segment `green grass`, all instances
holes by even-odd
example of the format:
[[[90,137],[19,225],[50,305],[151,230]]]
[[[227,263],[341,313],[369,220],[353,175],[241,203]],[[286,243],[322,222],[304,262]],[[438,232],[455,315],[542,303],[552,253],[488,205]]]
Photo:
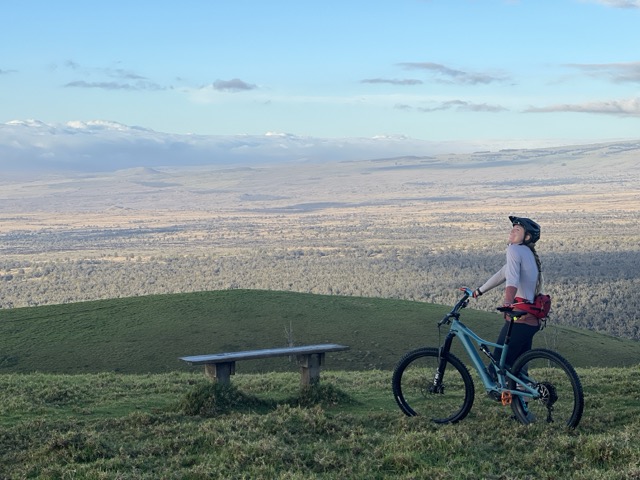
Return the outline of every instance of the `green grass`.
[[[156,373],[197,370],[177,359],[181,356],[283,346],[287,343],[285,329],[292,328],[296,345],[328,342],[349,345],[350,349],[344,352],[328,353],[326,360],[328,369],[358,371],[392,369],[403,353],[418,346],[439,344],[437,322],[451,307],[417,302],[386,299],[331,296],[269,291],[227,290],[220,291],[127,298],[59,305],[0,310],[0,373],[39,372],[70,374],[109,372],[132,373]],[[548,328],[536,336],[536,346],[555,348],[570,360],[574,366],[624,366],[637,364],[640,358],[640,342],[616,338],[584,330],[559,326],[552,321]],[[463,321],[489,340],[494,341],[503,322],[499,315],[470,309],[463,311]],[[237,373],[295,370],[295,366],[285,358],[238,362]]]
[[[390,371],[326,371],[320,389],[316,394],[299,390],[299,377],[296,373],[240,374],[233,377],[233,388],[221,390],[204,380],[202,374],[185,372],[147,375],[125,375],[114,373],[66,375],[38,374],[0,374],[0,478],[183,479],[478,479],[627,479],[640,478],[640,366],[621,368],[578,368],[585,390],[586,407],[578,429],[549,435],[543,425],[522,426],[510,419],[511,411],[478,393],[471,414],[459,424],[437,426],[420,417],[405,417],[396,406],[390,392]],[[195,412],[189,408],[207,402],[218,407]]]
[[[639,343],[554,325],[536,336],[537,346],[556,348],[576,366],[585,390],[585,412],[577,430],[550,434],[541,423],[524,427],[510,419],[512,410],[488,399],[476,379],[476,399],[470,415],[459,424],[438,426],[421,417],[405,418],[393,400],[390,382],[392,368],[406,350],[439,343],[436,323],[450,307],[405,301],[274,292],[233,290],[227,291],[142,297],[0,311],[0,479],[334,479],[607,479],[640,479],[640,348]],[[292,328],[296,344],[326,342],[348,344],[351,350],[328,354],[318,389],[302,390],[296,365],[286,359],[239,362],[230,388],[207,382],[200,368],[187,366],[177,358],[186,355],[283,346],[287,328]],[[503,322],[497,315],[467,309],[462,320],[491,341]]]

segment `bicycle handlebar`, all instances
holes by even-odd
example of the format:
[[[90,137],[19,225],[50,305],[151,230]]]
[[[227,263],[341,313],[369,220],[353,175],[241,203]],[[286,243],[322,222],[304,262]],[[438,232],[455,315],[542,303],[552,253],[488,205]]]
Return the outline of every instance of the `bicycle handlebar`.
[[[459,311],[467,306],[469,297],[473,296],[473,291],[467,287],[461,287],[459,290],[463,292],[463,295],[455,305],[450,312],[446,314],[443,318],[438,324],[439,327],[444,324],[449,322],[451,317],[456,317],[459,315]]]
[[[458,318],[460,310],[468,305],[468,299],[473,296],[473,290],[467,287],[462,287],[458,289],[464,293],[455,305],[450,312],[445,315],[438,323],[438,327],[443,325],[449,323],[451,318]],[[516,304],[502,306],[497,308],[498,311],[509,314],[514,317],[522,316],[527,314],[527,312],[518,310],[515,307],[519,304],[515,303]]]
[[[464,292],[466,296],[466,298],[473,296],[473,290],[467,287],[462,287],[458,289]]]

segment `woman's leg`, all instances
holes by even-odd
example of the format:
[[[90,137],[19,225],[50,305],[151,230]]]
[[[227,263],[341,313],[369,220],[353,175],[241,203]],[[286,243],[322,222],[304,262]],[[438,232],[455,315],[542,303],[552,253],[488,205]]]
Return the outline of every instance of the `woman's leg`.
[[[514,361],[523,353],[531,349],[534,335],[539,331],[540,327],[514,323],[511,333],[509,348],[506,359],[506,365],[509,366],[513,365]],[[496,343],[500,344],[504,343],[509,326],[509,322],[505,322],[500,332]],[[496,348],[494,351],[493,356],[496,361],[500,360],[502,349]]]
[[[513,365],[516,359],[522,354],[532,348],[533,338],[535,334],[539,331],[539,327],[523,324],[514,324],[511,334],[509,349],[506,360],[506,364],[509,366]]]

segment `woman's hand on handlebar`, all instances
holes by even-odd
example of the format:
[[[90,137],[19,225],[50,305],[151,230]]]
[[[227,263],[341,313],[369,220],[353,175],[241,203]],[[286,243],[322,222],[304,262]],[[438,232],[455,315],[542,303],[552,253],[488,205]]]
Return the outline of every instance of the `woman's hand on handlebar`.
[[[467,297],[472,297],[476,299],[483,294],[480,290],[479,288],[475,290],[473,290],[467,287],[460,287],[459,290],[464,292],[465,293]]]
[[[472,295],[475,299],[475,295],[473,290],[467,287],[460,287],[459,290],[464,292],[467,296],[468,297],[472,297]]]

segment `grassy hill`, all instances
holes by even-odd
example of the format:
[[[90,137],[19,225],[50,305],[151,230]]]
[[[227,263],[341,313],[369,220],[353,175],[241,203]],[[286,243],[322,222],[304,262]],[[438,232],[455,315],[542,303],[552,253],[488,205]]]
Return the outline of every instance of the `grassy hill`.
[[[585,391],[585,414],[577,430],[549,435],[544,423],[522,426],[510,419],[510,409],[490,400],[479,388],[471,414],[460,424],[437,426],[424,417],[405,417],[396,406],[391,393],[389,371],[404,351],[420,345],[438,343],[436,323],[449,307],[415,302],[260,291],[235,290],[155,296],[0,311],[0,478],[173,478],[408,479],[543,478],[592,479],[638,478],[640,375],[640,344],[588,332],[553,326],[538,335],[538,345],[553,344],[577,366]],[[352,346],[350,350],[329,355],[317,398],[299,389],[299,376],[286,360],[240,362],[230,390],[220,390],[209,398],[212,385],[197,369],[177,360],[180,355],[285,345],[285,328],[292,329],[297,344],[334,341]],[[492,339],[501,325],[499,316],[469,309],[464,321]],[[203,415],[200,401],[216,408]],[[251,374],[270,369],[288,371]]]
[[[32,372],[73,373],[119,372],[124,373],[160,373],[180,370],[192,372],[194,368],[178,360],[180,356],[283,346],[287,343],[286,330],[291,330],[296,345],[330,342],[348,345],[350,350],[327,355],[327,368],[331,370],[350,370],[391,369],[404,352],[422,345],[439,344],[436,322],[451,308],[447,306],[387,299],[329,296],[271,291],[241,290],[219,291],[138,297],[49,306],[0,310],[0,373]],[[637,365],[640,361],[640,343],[556,325],[551,321],[550,326],[536,336],[537,346],[552,348],[566,356],[576,367]],[[463,312],[463,321],[488,340],[494,340],[503,320],[498,315],[469,309]],[[294,369],[286,358],[242,362],[237,365],[238,374],[270,370],[285,371]]]

